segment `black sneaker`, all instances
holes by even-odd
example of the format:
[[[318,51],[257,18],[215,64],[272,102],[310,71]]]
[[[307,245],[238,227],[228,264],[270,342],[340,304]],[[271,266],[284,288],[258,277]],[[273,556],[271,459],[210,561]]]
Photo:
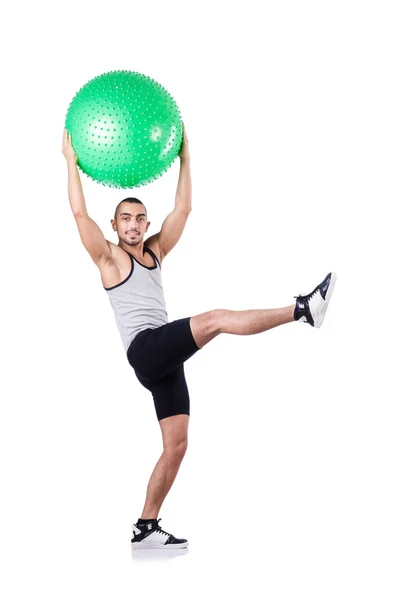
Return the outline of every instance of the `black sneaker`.
[[[310,294],[295,296],[296,300],[296,305],[294,315],[294,320],[305,322],[317,328],[321,326],[323,322],[328,305],[330,299],[336,282],[336,273],[330,272],[326,277]]]
[[[147,523],[142,524],[138,522],[132,526],[132,536],[131,543],[133,549],[175,549],[186,548],[188,547],[188,543],[186,539],[179,539],[164,531],[158,524],[161,519],[154,519]]]

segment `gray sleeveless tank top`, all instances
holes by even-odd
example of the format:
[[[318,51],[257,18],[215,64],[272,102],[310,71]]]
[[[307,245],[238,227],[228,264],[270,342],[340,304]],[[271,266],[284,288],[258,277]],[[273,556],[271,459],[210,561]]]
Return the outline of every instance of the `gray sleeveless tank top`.
[[[155,266],[148,267],[142,264],[128,252],[131,259],[131,271],[125,280],[110,288],[104,288],[108,295],[115,315],[115,319],[119,330],[124,348],[126,352],[134,338],[142,331],[148,328],[154,329],[168,323],[168,318],[162,284],[160,264],[154,252],[145,245],[143,250],[152,256],[155,262]]]

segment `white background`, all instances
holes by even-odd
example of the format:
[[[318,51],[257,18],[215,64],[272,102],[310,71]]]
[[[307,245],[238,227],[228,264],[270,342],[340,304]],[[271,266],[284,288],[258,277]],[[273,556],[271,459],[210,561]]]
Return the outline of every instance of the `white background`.
[[[8,600],[35,597],[45,599],[214,598],[231,596],[275,600],[396,599],[396,536],[395,236],[396,172],[396,23],[392,2],[349,1],[197,2],[23,2],[4,12],[2,47],[2,201],[1,205],[3,390],[1,402],[1,595]],[[292,304],[294,295],[310,292],[331,269],[338,273],[338,282],[322,329],[294,323],[254,336],[220,335],[184,365],[192,401],[188,452],[160,512],[164,529],[190,542],[187,554],[160,553],[133,556],[129,546],[131,524],[141,516],[147,483],[163,448],[151,394],[140,385],[125,357],[112,311],[97,270],[81,243],[68,201],[66,163],[61,151],[64,120],[71,99],[87,81],[104,72],[123,69],[141,72],[163,84],[179,105],[190,142],[194,206],[181,241],[163,263],[163,282],[170,321],[216,308],[270,308]],[[110,240],[118,243],[110,225],[116,203],[131,194],[147,205],[153,234],[173,207],[180,165],[178,160],[166,174],[153,184],[132,191],[106,188],[81,175],[88,211]]]

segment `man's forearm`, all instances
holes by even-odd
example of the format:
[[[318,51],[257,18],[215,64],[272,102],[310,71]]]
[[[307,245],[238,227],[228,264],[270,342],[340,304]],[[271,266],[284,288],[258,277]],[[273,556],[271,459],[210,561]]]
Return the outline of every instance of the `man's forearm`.
[[[190,212],[191,208],[192,190],[191,176],[190,169],[190,158],[180,158],[180,169],[178,185],[177,187],[175,201],[175,208],[180,210],[184,212]]]
[[[72,208],[73,214],[87,215],[87,210],[86,206],[80,178],[77,165],[76,163],[68,162],[68,191],[71,208]]]

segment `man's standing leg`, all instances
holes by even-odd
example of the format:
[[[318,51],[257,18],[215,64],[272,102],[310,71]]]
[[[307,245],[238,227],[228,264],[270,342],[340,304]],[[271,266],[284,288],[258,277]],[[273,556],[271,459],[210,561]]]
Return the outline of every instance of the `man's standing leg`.
[[[142,514],[141,519],[157,519],[162,504],[174,481],[187,449],[188,437],[188,433],[189,415],[180,414],[161,419],[159,422],[162,432],[163,446],[163,451],[155,467],[148,484],[146,499]]]

